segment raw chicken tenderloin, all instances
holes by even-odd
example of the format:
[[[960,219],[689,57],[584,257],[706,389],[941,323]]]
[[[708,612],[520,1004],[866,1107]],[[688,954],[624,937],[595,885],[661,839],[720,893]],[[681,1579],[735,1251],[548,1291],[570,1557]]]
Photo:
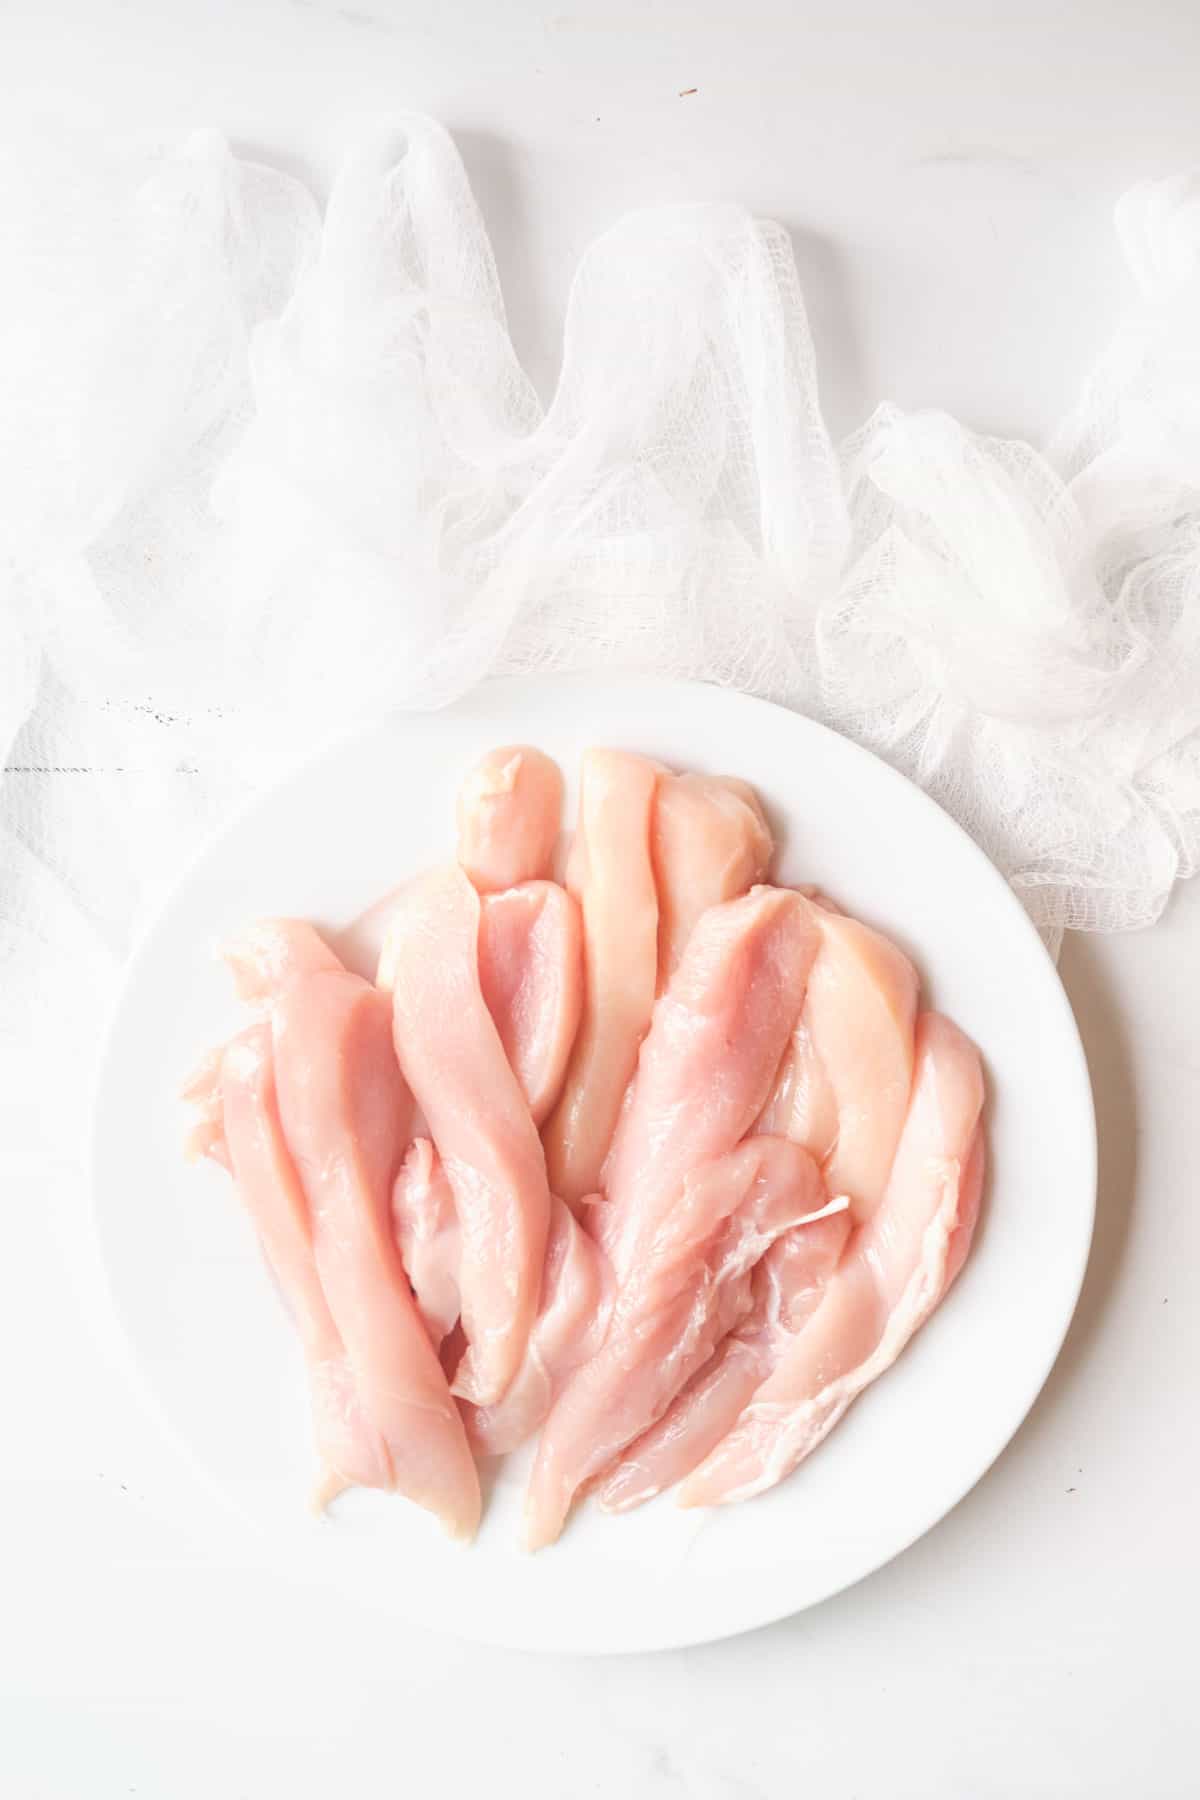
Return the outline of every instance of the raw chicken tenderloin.
[[[270,1003],[287,982],[299,976],[324,971],[340,972],[344,965],[313,926],[305,920],[282,917],[271,917],[256,921],[222,947],[221,955],[231,972],[238,998],[249,1003]]]
[[[435,1149],[428,1139],[418,1137],[409,1145],[393,1188],[392,1203],[393,1226],[403,1267],[411,1285],[418,1312],[434,1347],[438,1349],[457,1321],[461,1310],[460,1283],[461,1240],[453,1193]]]
[[[315,1441],[323,1472],[315,1496],[321,1506],[348,1485],[389,1488],[392,1484],[391,1466],[382,1439],[364,1415],[341,1338],[320,1283],[315,1260],[307,1200],[284,1139],[275,1089],[270,1026],[258,1023],[235,1037],[220,1055],[224,1140],[238,1193],[250,1216],[301,1341],[308,1373]]]
[[[737,1145],[761,1110],[798,1015],[819,937],[806,901],[788,890],[759,886],[743,897],[709,909],[695,928],[678,969],[657,1005],[605,1170],[605,1201],[589,1209],[586,1222],[610,1256],[619,1285],[624,1283],[645,1246],[654,1239],[689,1173]]]
[[[541,751],[525,746],[507,746],[488,753],[468,775],[459,792],[457,804],[458,860],[480,893],[496,892],[549,875],[560,830],[563,788],[562,777],[555,763]]]
[[[537,1309],[550,1216],[550,1197],[541,1145],[520,1087],[483,998],[478,970],[480,898],[461,869],[449,866],[414,881],[399,896],[381,958],[381,984],[392,988],[395,1053],[428,1126],[453,1193],[461,1237],[460,1290],[468,1349],[456,1373],[454,1392],[480,1406],[499,1401],[522,1363]]]
[[[837,1211],[794,1227],[773,1244],[752,1272],[750,1312],[721,1342],[707,1364],[689,1382],[655,1426],[634,1442],[605,1479],[599,1497],[606,1511],[623,1512],[649,1500],[687,1475],[724,1437],[754,1393],[779,1361],[790,1341],[815,1310],[843,1252],[851,1226],[850,1210],[843,1203]]]
[[[343,967],[337,957],[308,921],[288,918],[266,918],[255,922],[221,947],[221,955],[232,975],[236,993],[258,1016],[266,1016],[273,998],[285,982],[299,974]],[[221,1072],[224,1044],[207,1052],[183,1086],[181,1097],[198,1115],[185,1141],[185,1155],[190,1161],[203,1155],[231,1168],[224,1138]]]
[[[479,978],[483,997],[536,1126],[541,1126],[559,1097],[580,1019],[583,1000],[582,930],[578,903],[564,889],[549,881],[529,881],[483,898],[479,943]]]
[[[562,1079],[581,1003],[582,975],[578,909],[573,899],[554,883],[530,882],[482,899],[479,956],[481,990],[535,1123],[549,1110]],[[432,1342],[440,1346],[459,1317],[461,1238],[452,1190],[433,1144],[420,1137],[409,1148],[393,1191],[393,1216],[401,1257]],[[541,1317],[548,1304],[545,1273],[536,1335],[546,1337]],[[555,1254],[553,1221],[547,1268]],[[593,1244],[585,1239],[584,1256],[595,1254]]]
[[[805,1217],[820,1212],[825,1198],[818,1169],[809,1154],[781,1138],[753,1138],[685,1177],[659,1227],[634,1270],[618,1289],[602,1348],[569,1379],[552,1408],[540,1442],[526,1502],[526,1547],[535,1550],[558,1537],[577,1491],[657,1419],[750,1305],[750,1273],[774,1239]]]
[[[783,1061],[774,1092],[759,1124],[761,1129],[779,1130],[807,1147],[824,1163],[829,1192],[847,1194],[860,1216],[878,1203],[889,1173],[908,1104],[913,1078],[913,1039],[918,983],[912,964],[893,944],[861,923],[823,905],[805,902],[820,936],[820,948],[810,972],[806,997],[789,1054]]]
[[[668,1412],[607,1478],[600,1503],[610,1510],[624,1510],[651,1497],[686,1476],[733,1426],[742,1408],[780,1360],[789,1341],[816,1308],[843,1249],[854,1219],[846,1210],[818,1226],[800,1228],[775,1244],[755,1272],[751,1315],[718,1347],[710,1364],[700,1371]],[[837,1140],[838,1113],[833,1091],[809,1030],[809,1001],[807,997],[771,1097],[758,1120],[756,1131],[777,1131],[803,1145],[821,1162],[828,1158]],[[805,895],[816,907],[836,913],[832,904],[813,891]]]
[[[582,1020],[568,1067],[563,1093],[543,1132],[551,1188],[574,1208],[599,1187],[600,1173],[654,1005],[657,970],[658,907],[650,845],[652,811],[660,770],[644,758],[613,750],[590,750],[583,757],[578,825],[567,870],[567,888],[578,897],[582,914],[584,949],[584,996]]]
[[[542,1423],[565,1376],[597,1349],[604,1336],[612,1294],[611,1274],[603,1254],[564,1204],[552,1195],[550,1228],[537,1314],[525,1356],[503,1399],[486,1409],[462,1404],[469,1437],[481,1454],[498,1455],[518,1446]],[[425,1139],[414,1140],[395,1185],[393,1204],[398,1246],[421,1315],[434,1346],[440,1346],[459,1317],[460,1240],[453,1196],[434,1147]]]
[[[551,1220],[538,1314],[524,1359],[505,1396],[494,1406],[480,1409],[464,1408],[469,1436],[479,1453],[497,1456],[518,1446],[540,1426],[569,1374],[598,1349],[605,1335],[612,1296],[611,1272],[601,1251],[562,1201],[553,1196]]]
[[[656,792],[652,822],[651,845],[659,908],[657,989],[661,992],[676,969],[697,920],[710,906],[735,898],[763,879],[773,853],[773,841],[758,799],[748,785],[738,780],[687,773],[661,777]]]
[[[480,987],[536,1124],[546,1114],[560,1087],[583,993],[578,905],[562,888],[547,882],[529,882],[481,900]],[[550,1227],[537,1314],[522,1363],[502,1400],[487,1408],[463,1407],[469,1435],[483,1454],[499,1454],[521,1443],[542,1423],[561,1379],[597,1347],[604,1330],[611,1285],[604,1257],[561,1201],[552,1197]],[[418,1138],[406,1157],[392,1197],[398,1244],[420,1310],[435,1345],[440,1345],[459,1317],[461,1240],[452,1191],[433,1145]]]
[[[391,1193],[410,1128],[412,1106],[392,1050],[390,1010],[386,997],[356,975],[322,971],[290,980],[273,1003],[272,1038],[280,1120],[308,1204],[316,1266],[329,1308],[344,1343],[363,1412],[383,1437],[393,1487],[432,1513],[458,1538],[473,1537],[480,1515],[480,1487],[460,1416],[409,1291],[392,1232]]]
[[[482,895],[478,946],[480,981],[486,1003],[537,1124],[541,1124],[559,1096],[577,1030],[583,1001],[582,928],[577,900],[554,882],[530,879],[508,890]],[[338,936],[338,947],[346,964],[390,992],[392,967],[381,958],[392,916],[405,891],[402,886],[392,891]]]
[[[914,1089],[885,1193],[876,1211],[858,1227],[817,1309],[726,1436],[680,1489],[681,1505],[707,1505],[748,1498],[776,1484],[822,1441],[857,1395],[891,1364],[934,1308],[961,1265],[977,1215],[984,1171],[983,1137],[980,1122],[985,1091],[977,1049],[950,1021],[930,1012],[917,1021]]]

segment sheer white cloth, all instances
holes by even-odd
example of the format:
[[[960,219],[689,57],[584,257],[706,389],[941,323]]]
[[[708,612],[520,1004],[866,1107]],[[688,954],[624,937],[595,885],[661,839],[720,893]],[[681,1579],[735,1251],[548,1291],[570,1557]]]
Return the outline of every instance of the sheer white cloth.
[[[0,740],[9,762],[1,793],[0,955],[7,997],[0,1049],[31,1078],[22,1044],[86,1058],[98,998],[144,906],[233,800],[328,734],[389,707],[438,707],[493,672],[645,668],[735,685],[808,712],[873,748],[924,786],[984,844],[1046,933],[1147,924],[1200,855],[1200,184],[1183,178],[1134,189],[1116,219],[1141,299],[1047,449],[978,437],[946,415],[881,409],[838,453],[822,421],[812,345],[786,231],[725,204],[642,212],[621,221],[583,257],[570,298],[558,392],[544,411],[512,350],[486,230],[450,138],[431,120],[409,115],[366,139],[346,161],[324,213],[298,180],[236,157],[217,135],[134,147],[58,140],[8,160],[0,176],[9,247],[0,300]]]

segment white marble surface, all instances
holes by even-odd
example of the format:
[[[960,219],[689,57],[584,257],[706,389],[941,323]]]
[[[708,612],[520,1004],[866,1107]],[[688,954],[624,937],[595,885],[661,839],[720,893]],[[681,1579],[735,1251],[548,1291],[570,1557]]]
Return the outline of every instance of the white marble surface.
[[[528,1800],[618,1795],[737,1800],[802,1792],[833,1800],[1003,1800],[1015,1795],[1168,1800],[1198,1792],[1194,1615],[1200,1582],[1195,1521],[1200,1230],[1195,1005],[1200,973],[1200,889],[1189,890],[1155,931],[1118,940],[1069,940],[1062,967],[1083,1028],[1099,1100],[1102,1170],[1098,1235],[1081,1308],[1062,1359],[1031,1419],[992,1473],[941,1527],[885,1571],[810,1614],[729,1644],[660,1657],[597,1662],[507,1655],[404,1631],[310,1589],[267,1578],[149,1425],[96,1325],[102,1306],[74,1175],[4,1159],[6,1246],[0,1261],[0,1361],[6,1372],[0,1463],[0,1791],[16,1800],[275,1800],[275,1796],[519,1793]],[[542,6],[507,0],[8,0],[0,14],[0,122],[212,123],[324,180],[354,119],[398,104],[431,109],[456,130],[491,222],[519,344],[546,385],[569,271],[586,240],[627,206],[678,197],[736,197],[794,227],[836,428],[851,427],[877,399],[951,406],[971,424],[1037,435],[1054,419],[1121,307],[1124,281],[1107,219],[1127,182],[1200,161],[1195,89],[1200,13],[1188,0],[1090,0],[1088,7],[848,0],[835,4],[652,0]]]

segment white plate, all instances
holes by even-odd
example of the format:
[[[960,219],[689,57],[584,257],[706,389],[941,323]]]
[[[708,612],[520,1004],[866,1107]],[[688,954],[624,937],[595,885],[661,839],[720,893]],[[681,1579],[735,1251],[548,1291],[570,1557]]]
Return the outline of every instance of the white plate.
[[[93,1147],[98,1229],[119,1312],[164,1418],[231,1502],[265,1529],[263,1556],[327,1577],[370,1604],[469,1637],[515,1647],[618,1652],[682,1645],[736,1633],[813,1604],[877,1568],[934,1525],[977,1481],[1017,1429],[1052,1366],[1076,1302],[1091,1235],[1095,1178],[1094,1124],[1087,1070],[1073,1019],[1052,963],[1014,895],[976,846],[929,799],[869,754],[810,721],[758,701],[708,687],[656,681],[534,679],[493,684],[442,714],[398,717],[334,748],[240,817],[189,873],[132,959],[102,1070]],[[338,927],[410,872],[451,853],[454,791],[465,768],[487,747],[514,740],[536,743],[561,760],[570,790],[580,751],[592,742],[627,746],[677,765],[746,777],[763,797],[781,838],[780,879],[818,882],[848,908],[897,937],[923,970],[926,1000],[950,1013],[980,1044],[989,1071],[992,1178],[974,1251],[947,1303],[808,1463],[769,1496],[707,1515],[679,1512],[669,1496],[620,1519],[583,1506],[557,1546],[529,1558],[516,1549],[523,1468],[503,1469],[474,1547],[453,1547],[423,1513],[394,1497],[354,1492],[322,1523],[305,1511],[311,1464],[300,1360],[246,1220],[220,1170],[183,1166],[178,1083],[198,1052],[238,1023],[213,945],[252,916],[285,911]]]

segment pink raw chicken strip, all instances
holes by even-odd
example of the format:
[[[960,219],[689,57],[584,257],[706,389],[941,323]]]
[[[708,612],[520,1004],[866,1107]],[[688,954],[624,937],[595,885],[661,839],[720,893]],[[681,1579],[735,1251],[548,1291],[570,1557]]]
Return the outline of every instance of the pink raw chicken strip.
[[[580,914],[576,900],[558,885],[547,881],[529,881],[483,899],[479,945],[479,978],[484,1001],[497,1028],[504,1051],[520,1085],[535,1125],[541,1125],[559,1097],[580,1018],[583,1000],[583,958]]]
[[[245,1002],[269,1005],[286,984],[299,976],[325,971],[341,972],[344,965],[311,924],[302,919],[275,917],[258,920],[223,946],[221,954],[232,974],[237,995]]]
[[[418,1312],[434,1347],[439,1348],[459,1319],[461,1240],[452,1190],[433,1145],[426,1138],[415,1138],[406,1153],[393,1189],[392,1206],[394,1230],[402,1264],[412,1287]]]
[[[705,1167],[733,1150],[760,1111],[798,1012],[818,939],[799,895],[761,887],[739,899],[710,909],[695,928],[679,968],[656,1008],[606,1170],[608,1199],[588,1208],[586,1222],[611,1260],[620,1293],[637,1293],[654,1258],[689,1213],[681,1200],[690,1176],[703,1183]],[[535,1547],[557,1536],[577,1488],[658,1416],[736,1317],[703,1311],[703,1290],[697,1299],[704,1325],[672,1361],[662,1346],[681,1325],[679,1313],[664,1302],[661,1343],[646,1348],[647,1379],[655,1381],[654,1358],[664,1361],[648,1405],[645,1391],[606,1421],[614,1370],[606,1361],[617,1314],[601,1354],[570,1378],[552,1410],[539,1448],[527,1504],[528,1541]],[[615,1349],[617,1380],[633,1373],[626,1365],[638,1357]],[[726,1302],[748,1303],[748,1283],[725,1293]],[[702,1187],[713,1209],[732,1205]],[[702,1255],[693,1253],[691,1274],[697,1275]],[[785,1145],[778,1154],[786,1161],[794,1151]]]
[[[589,1210],[587,1222],[611,1258],[619,1283],[623,1284],[642,1249],[654,1239],[689,1173],[738,1144],[761,1110],[796,1020],[819,939],[805,901],[790,891],[760,886],[741,898],[709,909],[695,928],[679,968],[657,1006],[604,1174],[606,1201]]]
[[[563,787],[561,775],[555,763],[541,751],[525,746],[507,746],[488,753],[469,774],[461,787],[457,802],[458,860],[480,893],[496,892],[549,875],[560,830]]]
[[[479,1409],[465,1408],[468,1433],[478,1452],[497,1456],[519,1446],[541,1425],[569,1374],[597,1350],[605,1335],[612,1295],[611,1272],[601,1251],[564,1203],[554,1196],[538,1314],[522,1364],[504,1397],[495,1406]]]
[[[308,1200],[285,1138],[279,1112],[270,1026],[253,1027],[208,1058],[191,1091],[210,1111],[215,1098],[221,1118],[220,1158],[233,1168],[240,1191],[257,1224],[266,1253],[297,1322],[309,1362],[318,1445],[327,1467],[320,1497],[325,1500],[350,1483],[391,1488],[398,1482],[385,1440],[367,1418],[347,1352],[320,1281]],[[240,996],[263,1011],[287,1013],[279,998],[286,990],[290,1004],[311,975],[333,975],[378,1006],[366,985],[343,973],[339,960],[309,923],[292,919],[259,920],[224,949]],[[411,1103],[390,1055],[383,1064],[383,1080],[395,1090],[397,1131],[402,1137]],[[450,1402],[443,1381],[437,1395],[439,1406]],[[205,1097],[203,1073],[212,1077],[213,1090]],[[407,1291],[401,1278],[401,1313],[407,1309]],[[418,1350],[418,1361],[428,1367],[425,1353]],[[356,1129],[352,1116],[345,1131]]]
[[[717,1343],[750,1307],[750,1273],[774,1239],[805,1217],[820,1213],[825,1196],[816,1165],[804,1150],[780,1138],[754,1138],[686,1177],[653,1241],[618,1292],[602,1348],[571,1377],[555,1403],[542,1436],[526,1503],[527,1546],[535,1550],[558,1536],[577,1491],[661,1415],[694,1372],[706,1363]]]
[[[537,1124],[541,1124],[558,1098],[578,1026],[583,997],[582,929],[577,901],[554,882],[530,879],[510,889],[481,896],[478,951],[480,981],[485,1001]],[[346,965],[390,991],[391,969],[381,956],[392,916],[406,888],[395,889],[338,935],[337,944]]]
[[[411,1125],[412,1105],[392,1051],[390,1011],[386,997],[352,973],[323,971],[288,982],[273,1006],[272,1035],[281,1124],[308,1202],[317,1269],[331,1312],[343,1339],[363,1410],[381,1434],[390,1467],[392,1486],[439,1517],[453,1535],[469,1539],[477,1528],[481,1506],[478,1480],[460,1419],[440,1365],[413,1303],[392,1234],[391,1193]]]
[[[490,1408],[462,1407],[470,1438],[482,1454],[499,1455],[518,1446],[540,1425],[566,1375],[600,1347],[611,1301],[612,1277],[601,1251],[562,1202],[552,1196],[550,1228],[537,1315],[523,1360],[504,1397]],[[419,1138],[409,1149],[396,1184],[393,1203],[397,1240],[420,1314],[435,1348],[447,1338],[459,1316],[460,1237],[451,1189],[432,1144]]]
[[[780,1131],[809,1148],[824,1164],[829,1192],[847,1194],[860,1214],[877,1205],[888,1177],[912,1087],[917,978],[909,959],[880,934],[823,904],[804,901],[820,936],[820,947],[810,973],[804,1007],[759,1128]]]
[[[657,991],[662,992],[678,965],[697,921],[710,906],[733,899],[763,879],[773,852],[773,841],[758,799],[749,785],[734,779],[687,773],[663,776],[656,787],[651,842],[659,910]]]
[[[548,883],[532,882],[483,898],[480,949],[480,986],[535,1121],[543,1114],[561,1079],[577,1016],[581,977],[577,906],[564,890]],[[604,1256],[561,1201],[552,1197],[550,1226],[537,1315],[521,1365],[502,1400],[481,1410],[463,1405],[469,1433],[482,1454],[499,1454],[520,1444],[541,1423],[564,1376],[597,1347],[603,1332],[611,1286]],[[461,1241],[452,1191],[433,1145],[418,1138],[407,1155],[394,1191],[394,1217],[402,1259],[433,1343],[441,1344],[458,1318]]]
[[[232,974],[236,993],[259,1017],[267,1015],[271,1001],[288,979],[319,969],[341,969],[341,962],[308,921],[289,918],[265,918],[255,922],[221,947],[220,955]],[[181,1098],[192,1107],[197,1117],[185,1140],[185,1155],[189,1161],[204,1155],[231,1169],[224,1133],[221,1071],[226,1045],[220,1045],[206,1053],[181,1089]]]
[[[380,985],[392,987],[395,1052],[437,1147],[453,1195],[461,1236],[460,1289],[468,1348],[455,1376],[455,1393],[480,1405],[494,1404],[505,1392],[523,1359],[537,1309],[550,1214],[550,1198],[541,1146],[523,1096],[481,992],[478,955],[480,900],[461,868],[449,867],[414,881],[399,894],[381,959]]]
[[[981,1116],[984,1094],[982,1071],[976,1047],[949,1021],[931,1012],[917,1022],[915,1084],[891,1174],[878,1209],[857,1229],[819,1306],[731,1430],[681,1488],[681,1505],[705,1505],[746,1499],[776,1484],[821,1442],[862,1389],[886,1370],[937,1304],[964,1259],[978,1212],[984,1168]]]
[[[583,758],[578,824],[567,872],[567,886],[578,898],[582,910],[584,949],[584,1009],[560,1101],[544,1127],[544,1137],[551,1188],[575,1208],[598,1188],[601,1170],[654,1004],[657,969],[658,907],[650,845],[652,808],[660,770],[644,758],[618,751],[590,749]]]
[[[608,1477],[600,1503],[610,1510],[626,1510],[685,1477],[715,1446],[736,1421],[742,1409],[783,1356],[788,1343],[815,1310],[845,1244],[853,1219],[846,1213],[791,1233],[770,1249],[754,1276],[754,1304],[749,1318],[730,1335],[665,1416]],[[825,1068],[810,1035],[816,965],[809,976],[809,992],[773,1092],[757,1124],[758,1131],[779,1131],[808,1148],[821,1162],[829,1159],[838,1141],[838,1105]],[[835,924],[816,961],[826,958],[825,988],[832,987],[829,964],[851,962],[851,975],[843,977],[843,987],[861,986],[862,951],[873,952],[884,990],[874,1011],[904,1020],[904,1005],[889,1010],[889,993],[906,996],[911,972],[905,960],[862,927],[843,934]],[[854,1032],[844,1031],[834,1053],[840,1052],[844,1082],[849,1076]],[[824,912],[840,916],[834,904],[812,889],[804,896]],[[898,1047],[904,1065],[911,1059]]]
[[[269,1025],[258,1023],[238,1035],[220,1053],[220,1089],[224,1139],[238,1194],[252,1218],[267,1260],[300,1338],[308,1373],[315,1440],[323,1472],[315,1497],[321,1506],[347,1485],[390,1487],[391,1469],[383,1442],[362,1411],[340,1333],[331,1314],[316,1270],[307,1201],[283,1136],[276,1095]]]
[[[657,1424],[629,1447],[600,1488],[600,1503],[606,1511],[621,1512],[645,1502],[686,1476],[724,1437],[754,1393],[784,1354],[786,1345],[813,1313],[842,1253],[851,1225],[849,1209],[844,1209],[794,1227],[773,1243],[752,1273],[750,1311],[720,1344],[707,1364],[692,1378]]]

